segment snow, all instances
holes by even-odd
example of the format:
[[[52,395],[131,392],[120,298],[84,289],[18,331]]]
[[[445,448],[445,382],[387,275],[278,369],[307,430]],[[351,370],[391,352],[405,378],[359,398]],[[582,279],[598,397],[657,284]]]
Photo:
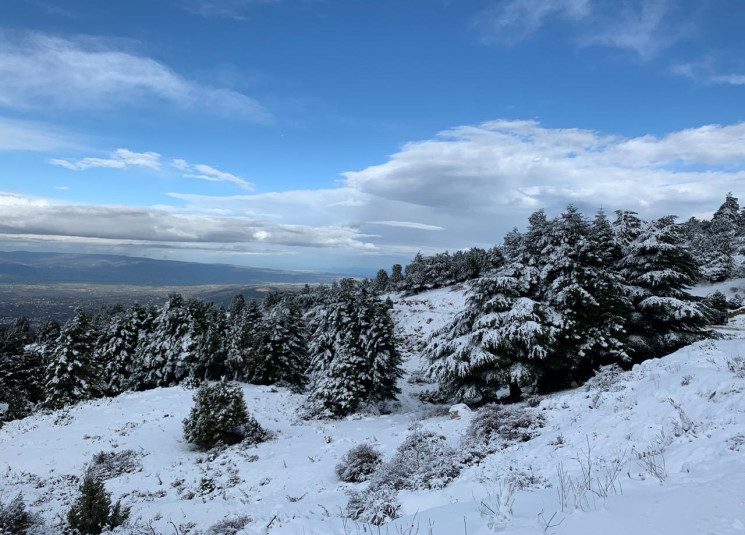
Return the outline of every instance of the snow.
[[[745,319],[738,317],[719,339],[702,341],[589,386],[544,397],[535,409],[546,419],[537,437],[525,442],[510,444],[468,469],[444,489],[399,492],[404,517],[382,527],[380,533],[431,533],[437,535],[479,535],[497,532],[516,534],[745,534],[745,380],[727,367],[745,348]],[[371,533],[359,524],[340,518],[348,490],[364,488],[364,484],[339,483],[333,467],[350,448],[364,441],[375,444],[387,461],[413,429],[429,430],[444,435],[451,447],[457,448],[471,417],[455,418],[424,404],[413,395],[428,386],[402,378],[400,405],[388,415],[364,414],[337,421],[304,421],[298,418],[304,397],[281,388],[241,385],[250,412],[275,438],[254,447],[232,447],[216,455],[194,451],[183,439],[182,421],[191,409],[194,391],[181,387],[163,388],[84,403],[68,410],[38,415],[8,424],[0,430],[0,500],[6,501],[22,491],[32,510],[39,511],[51,525],[59,521],[77,491],[76,479],[97,452],[135,450],[143,469],[106,480],[107,490],[133,508],[133,517],[165,533],[173,533],[171,524],[203,530],[230,516],[247,515],[253,519],[240,534],[317,535]],[[403,348],[407,376],[421,369],[423,340],[450,321],[465,305],[464,291],[445,288],[406,298],[394,296],[394,316]],[[589,462],[591,492],[574,492],[567,488],[564,511],[560,502],[560,468],[576,485]]]

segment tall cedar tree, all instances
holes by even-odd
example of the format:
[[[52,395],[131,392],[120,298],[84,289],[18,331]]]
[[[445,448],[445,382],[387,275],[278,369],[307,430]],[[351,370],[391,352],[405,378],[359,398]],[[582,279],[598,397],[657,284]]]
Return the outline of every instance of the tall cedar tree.
[[[310,377],[309,412],[315,415],[341,417],[356,411],[362,403],[394,399],[399,392],[396,383],[401,374],[401,357],[397,350],[390,313],[390,305],[382,302],[373,293],[351,280],[344,280],[334,286],[330,300],[315,316],[310,348]]]
[[[49,408],[60,408],[77,402],[95,397],[102,392],[101,375],[93,357],[93,350],[96,337],[92,328],[90,315],[83,310],[79,309],[71,320],[64,326],[56,342],[46,373],[45,391],[46,395],[44,403]]]
[[[99,337],[94,354],[94,359],[103,369],[107,395],[116,395],[125,391],[137,389],[138,385],[135,380],[136,351],[139,345],[144,343],[152,333],[156,312],[138,305],[134,305],[129,310],[114,316]]]
[[[290,296],[274,304],[267,313],[260,327],[255,350],[255,356],[248,371],[248,381],[257,384],[286,384],[298,391],[302,390],[306,381],[305,374],[308,364],[308,350],[304,322],[298,306]]]
[[[641,231],[635,240],[629,244],[624,258],[621,263],[622,271],[628,285],[630,297],[634,306],[634,312],[628,320],[629,345],[633,358],[638,361],[652,357],[664,355],[701,338],[709,320],[703,308],[686,290],[699,279],[699,270],[691,253],[683,243],[673,215],[643,225]]]
[[[227,376],[235,380],[249,381],[254,364],[258,358],[258,348],[261,322],[263,317],[262,312],[256,301],[250,301],[237,309],[231,308],[229,319],[229,332],[227,344],[227,359],[226,364]]]

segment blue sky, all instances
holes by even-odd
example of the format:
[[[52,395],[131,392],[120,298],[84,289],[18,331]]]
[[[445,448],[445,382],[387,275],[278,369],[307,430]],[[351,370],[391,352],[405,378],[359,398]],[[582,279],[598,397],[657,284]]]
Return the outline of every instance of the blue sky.
[[[3,248],[103,252],[305,269],[371,269],[424,252],[491,244],[541,206],[554,214],[571,201],[585,210],[631,208],[651,217],[673,212],[683,217],[711,213],[729,189],[738,195],[745,173],[745,5],[742,1],[474,0],[383,1],[361,0],[134,0],[127,2],[6,0],[0,25],[0,209],[0,244]]]

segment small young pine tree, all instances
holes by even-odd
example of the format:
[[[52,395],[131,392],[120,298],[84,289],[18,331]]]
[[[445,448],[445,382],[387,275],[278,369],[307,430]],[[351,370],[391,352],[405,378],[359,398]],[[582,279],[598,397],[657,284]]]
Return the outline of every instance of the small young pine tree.
[[[208,450],[220,444],[230,445],[242,442],[257,443],[266,439],[267,434],[249,413],[244,400],[242,392],[238,386],[224,381],[212,383],[203,383],[197,391],[194,397],[194,405],[188,418],[184,420],[184,436],[186,441],[193,444],[199,449]]]
[[[79,535],[99,535],[106,529],[112,529],[121,525],[126,521],[129,515],[128,510],[123,509],[119,501],[112,506],[110,495],[106,490],[103,482],[90,471],[87,471],[80,487],[80,495],[67,514],[68,525]]]

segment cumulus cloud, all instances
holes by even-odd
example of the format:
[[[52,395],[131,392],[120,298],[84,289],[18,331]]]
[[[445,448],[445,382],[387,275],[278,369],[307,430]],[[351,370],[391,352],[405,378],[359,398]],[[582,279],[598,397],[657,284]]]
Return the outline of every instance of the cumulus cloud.
[[[172,159],[172,166],[182,172],[184,177],[204,180],[216,182],[228,182],[236,185],[243,189],[249,190],[253,190],[253,184],[246,180],[233,174],[219,170],[205,164],[192,164],[182,159]]]
[[[570,25],[575,31],[577,43],[584,46],[597,45],[633,51],[641,57],[650,57],[684,37],[690,27],[690,23],[671,22],[674,5],[670,0],[634,0],[622,3],[611,0],[500,0],[494,6],[479,13],[474,21],[483,41],[489,43],[501,43],[511,45],[529,38],[546,25],[556,21]]]
[[[555,216],[571,202],[589,214],[597,210],[633,209],[650,218],[673,213],[682,217],[714,211],[729,190],[740,195],[745,175],[745,123],[703,126],[657,135],[631,137],[586,129],[545,127],[537,121],[494,121],[449,129],[427,139],[407,143],[378,165],[344,173],[338,187],[233,195],[199,195],[180,192],[169,193],[173,206],[160,208],[82,206],[6,196],[0,210],[6,215],[0,223],[0,232],[44,236],[85,236],[90,239],[139,240],[198,248],[223,247],[250,250],[281,247],[283,251],[301,251],[302,264],[330,268],[363,263],[373,267],[410,257],[418,250],[428,252],[497,244],[512,226],[524,226],[530,213],[542,207]],[[190,163],[176,164],[190,170]]]
[[[170,102],[185,109],[214,110],[223,114],[259,122],[269,121],[271,116],[255,99],[234,90],[200,83],[180,75],[159,61],[148,57],[115,49],[102,40],[80,38],[75,40],[61,38],[39,33],[1,33],[0,38],[0,106],[17,109],[57,106],[63,108],[86,109],[107,107],[117,104],[137,105],[148,98]]]
[[[352,225],[369,234],[378,254],[401,254],[405,251],[456,249],[476,245],[485,246],[500,242],[504,233],[514,226],[523,226],[531,212],[542,207],[555,215],[571,203],[590,213],[601,207],[608,211],[621,208],[638,210],[645,218],[674,213],[684,217],[714,211],[728,190],[736,193],[745,177],[745,123],[703,126],[656,136],[629,137],[590,130],[547,128],[535,121],[494,121],[476,125],[459,127],[439,133],[435,138],[408,143],[383,163],[345,174],[341,186],[309,191],[289,191],[250,195],[214,196],[171,193],[172,198],[183,202],[189,210],[219,213],[224,216],[260,216],[292,224],[329,225]]]
[[[132,167],[138,167],[153,170],[157,170],[161,168],[160,159],[161,155],[154,152],[135,152],[124,148],[120,148],[111,153],[110,158],[104,158],[86,157],[78,160],[56,159],[49,160],[51,164],[69,169],[75,171],[82,171],[94,168],[126,169]]]

